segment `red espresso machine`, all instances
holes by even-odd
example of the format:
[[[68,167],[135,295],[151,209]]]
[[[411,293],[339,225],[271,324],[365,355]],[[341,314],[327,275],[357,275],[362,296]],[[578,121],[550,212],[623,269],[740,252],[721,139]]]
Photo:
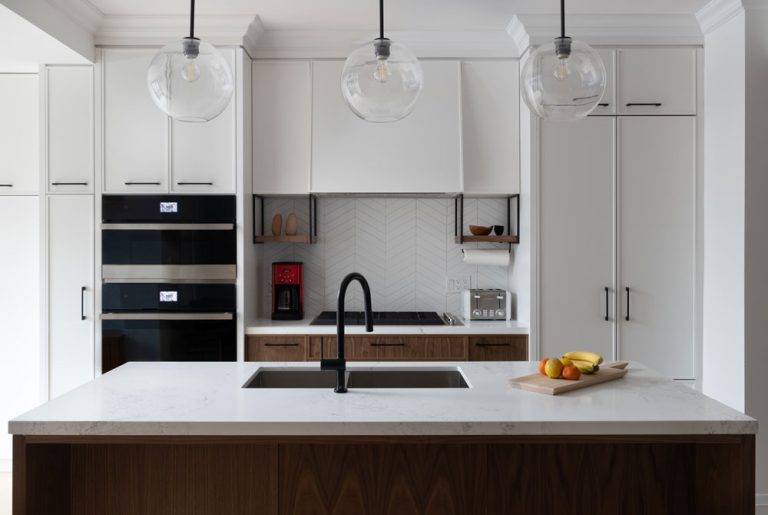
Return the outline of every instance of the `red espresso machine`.
[[[272,267],[272,320],[300,320],[304,318],[303,295],[303,262],[273,262]]]

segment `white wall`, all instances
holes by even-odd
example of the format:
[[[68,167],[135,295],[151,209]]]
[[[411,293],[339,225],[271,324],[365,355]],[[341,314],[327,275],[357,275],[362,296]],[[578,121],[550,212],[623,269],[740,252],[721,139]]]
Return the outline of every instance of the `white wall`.
[[[745,93],[744,89],[745,75],[745,16],[743,12],[705,37],[705,127],[704,216],[704,268],[702,344],[703,350],[702,373],[702,389],[704,393],[738,410],[744,411],[744,229]]]
[[[768,420],[768,375],[764,366],[768,361],[768,247],[768,103],[765,98],[768,87],[768,2],[755,7],[745,1],[746,13],[746,151],[745,170],[746,212],[745,227],[746,231],[745,248],[745,334],[746,392],[745,399],[746,413],[758,420],[762,427],[757,443],[757,492],[763,495],[763,501],[768,500]]]

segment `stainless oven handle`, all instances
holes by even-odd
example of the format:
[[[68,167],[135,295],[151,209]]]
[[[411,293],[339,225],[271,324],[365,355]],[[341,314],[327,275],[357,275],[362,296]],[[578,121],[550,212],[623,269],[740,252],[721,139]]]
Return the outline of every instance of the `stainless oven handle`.
[[[231,223],[101,223],[101,230],[233,230],[235,225]]]
[[[100,316],[102,320],[193,320],[234,320],[234,313],[104,313]]]

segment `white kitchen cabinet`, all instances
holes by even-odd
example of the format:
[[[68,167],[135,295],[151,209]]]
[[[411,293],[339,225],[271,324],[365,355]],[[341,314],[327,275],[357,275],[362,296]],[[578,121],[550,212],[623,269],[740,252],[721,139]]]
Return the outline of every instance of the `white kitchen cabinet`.
[[[616,51],[611,49],[604,48],[596,49],[604,64],[606,71],[606,90],[592,114],[593,115],[614,115],[617,113],[616,102]]]
[[[344,61],[317,61],[313,63],[312,154],[311,190],[315,192],[360,193],[440,193],[461,191],[461,123],[459,85],[459,63],[455,61],[436,61],[421,61],[424,75],[424,87],[413,112],[407,117],[394,123],[371,123],[360,119],[351,111],[342,98],[339,84]]]
[[[237,104],[236,97],[234,93],[229,104],[219,116],[207,122],[199,123],[172,121],[171,134],[171,191],[177,193],[196,193],[236,194],[236,138]],[[220,51],[227,61],[236,84],[235,49],[221,47]]]
[[[0,240],[2,247],[0,254],[0,283],[2,290],[0,297],[0,393],[0,425],[3,429],[0,439],[0,462],[11,459],[11,436],[6,434],[7,420],[37,406],[41,401],[40,290],[40,231],[39,198],[35,196],[1,196],[0,201]]]
[[[155,53],[153,49],[106,48],[102,50],[104,153],[104,193],[152,193],[168,191],[169,168],[169,119],[153,102],[148,91],[146,80],[147,69]]]
[[[92,66],[47,66],[45,70],[45,147],[47,179],[48,193],[92,193],[94,180],[94,103],[93,70]]]
[[[0,74],[0,195],[15,194],[26,195],[37,194],[39,190],[39,156],[40,152],[39,135],[39,107],[38,74]]]
[[[570,350],[589,349],[600,353],[608,359],[613,355],[615,327],[614,248],[614,199],[616,153],[615,149],[616,117],[590,117],[577,123],[542,121],[540,135],[540,294],[540,351],[542,357],[559,356]]]
[[[692,115],[696,113],[696,49],[683,47],[681,48],[648,48],[619,50],[618,55],[618,71],[619,113],[631,115]]]
[[[514,61],[466,61],[461,63],[462,135],[463,157],[463,192],[469,194],[514,194],[520,192],[519,153],[519,94],[518,63]]]
[[[253,192],[261,194],[308,194],[310,185],[312,134],[312,64],[307,61],[255,61],[252,66],[253,130]]]
[[[694,379],[694,311],[696,151],[696,119],[692,117],[624,117],[619,120],[619,284],[621,305],[618,359],[636,360],[672,378]]]
[[[51,399],[94,378],[94,311],[94,237],[95,233],[94,216],[94,198],[90,195],[52,195],[47,198],[48,238],[48,258],[49,332],[48,336],[49,356],[49,387]]]

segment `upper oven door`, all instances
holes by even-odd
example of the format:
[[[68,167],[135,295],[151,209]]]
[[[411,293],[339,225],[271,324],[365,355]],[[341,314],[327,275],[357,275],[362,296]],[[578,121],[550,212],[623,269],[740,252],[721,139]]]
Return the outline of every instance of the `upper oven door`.
[[[134,281],[157,282],[189,281],[196,282],[218,281],[231,282],[236,279],[236,232],[234,220],[234,197],[168,196],[105,196],[103,200],[102,244],[102,277],[105,282],[127,282]]]

